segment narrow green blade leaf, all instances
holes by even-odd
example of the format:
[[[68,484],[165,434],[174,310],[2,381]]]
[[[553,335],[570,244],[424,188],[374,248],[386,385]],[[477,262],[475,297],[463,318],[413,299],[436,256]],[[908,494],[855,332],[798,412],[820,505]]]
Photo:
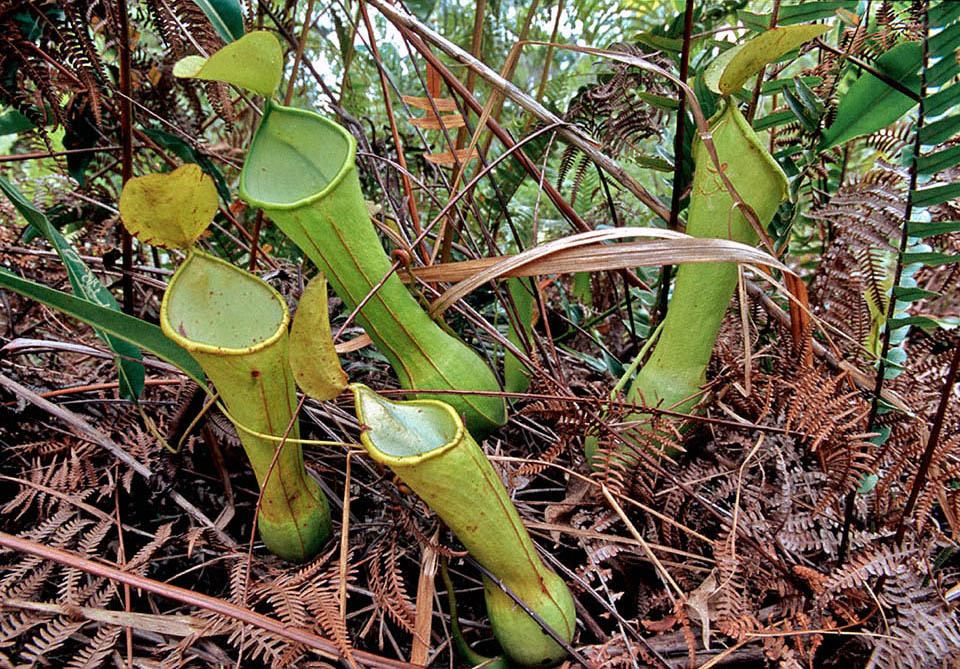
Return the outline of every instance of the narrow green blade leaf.
[[[811,117],[803,102],[796,97],[790,90],[785,88],[782,92],[789,108],[796,118],[807,131],[811,133],[816,133],[818,126],[818,122],[817,117]]]
[[[893,330],[909,325],[912,325],[924,327],[939,327],[939,323],[936,321],[927,317],[921,316],[909,316],[911,317],[896,318],[890,319],[887,323],[888,327]]]
[[[6,178],[0,177],[0,189],[10,200],[21,215],[45,237],[57,253],[66,271],[74,294],[89,301],[119,312],[119,305],[115,298],[89,269],[69,243],[49,221],[46,216],[29,201]],[[121,396],[134,400],[140,396],[144,387],[145,371],[144,366],[134,361],[141,359],[140,351],[123,341],[119,341],[105,333],[98,331],[98,335],[118,357],[115,360],[118,366],[118,370]]]
[[[436,6],[438,0],[411,0],[404,5],[416,16],[422,21],[427,21],[429,17],[432,13]]]
[[[933,174],[960,163],[960,145],[958,145],[935,153],[920,157],[917,164],[917,169],[920,174]]]
[[[147,351],[159,358],[176,366],[202,386],[206,384],[202,369],[189,353],[166,337],[159,327],[128,315],[19,277],[0,267],[0,286],[58,310],[133,346]]]
[[[514,305],[519,323],[511,319],[508,322],[508,340],[523,352],[524,342],[529,340],[535,302],[529,288],[529,281],[526,286],[523,279],[517,278],[509,278],[506,283]],[[504,364],[504,385],[506,392],[526,392],[531,383],[531,374],[518,358],[509,351],[505,351]]]
[[[762,95],[769,95],[779,93],[782,88],[795,86],[794,80],[799,78],[807,87],[815,87],[823,82],[822,77],[806,76],[801,78],[796,76],[794,79],[777,79],[764,82],[761,89]]]
[[[914,206],[923,207],[941,203],[955,198],[960,197],[960,182],[942,186],[926,188],[912,191],[911,195]]]
[[[960,17],[960,4],[954,0],[945,0],[932,6],[928,11],[928,18],[931,25],[945,25],[951,21]]]
[[[835,16],[837,9],[845,9],[849,11],[856,11],[859,3],[855,0],[842,0],[844,1],[812,2],[794,5],[781,6],[778,21],[779,25],[791,25],[799,23],[804,23],[816,20]]]
[[[927,97],[924,102],[925,113],[931,117],[938,116],[952,109],[960,104],[960,85],[955,84],[944,88],[934,94]]]
[[[893,292],[894,296],[898,301],[907,302],[913,302],[932,297],[940,296],[940,293],[925,290],[913,287],[897,286]]]
[[[744,10],[737,10],[737,18],[749,29],[754,32],[761,33],[769,29],[770,25],[770,15],[766,14],[760,14]]]
[[[35,128],[34,125],[27,117],[17,110],[10,110],[0,115],[0,136],[12,134]]]
[[[840,103],[835,121],[826,131],[821,143],[821,151],[860,136],[874,132],[896,121],[916,104],[912,99],[892,88],[872,74],[864,73],[851,87]],[[878,58],[875,64],[877,68],[893,79],[915,91],[919,91],[919,79],[917,72],[920,63],[921,47],[918,42],[906,42],[895,47]]]
[[[796,118],[791,110],[786,110],[779,112],[769,114],[759,119],[755,120],[752,126],[755,131],[760,131],[768,128],[786,124],[791,122]]]
[[[928,88],[934,88],[942,86],[960,71],[960,66],[955,55],[947,55],[927,70],[927,74],[926,81]]]
[[[954,23],[929,38],[928,43],[929,56],[932,58],[940,57],[951,58],[955,57],[955,52],[960,46],[960,23]]]
[[[940,143],[950,138],[955,134],[960,131],[960,114],[947,116],[947,117],[923,127],[920,132],[920,139],[921,143],[931,145]]]
[[[917,252],[913,253],[907,253],[903,254],[903,260],[904,264],[922,263],[927,266],[935,266],[960,262],[960,255],[951,255],[935,252]]]
[[[241,5],[238,0],[194,0],[207,17],[220,37],[227,43],[240,39],[244,34],[244,25]]]
[[[922,222],[910,222],[908,225],[908,235],[911,237],[920,238],[950,233],[960,231],[960,221],[947,221],[943,222],[936,222],[932,223]]]

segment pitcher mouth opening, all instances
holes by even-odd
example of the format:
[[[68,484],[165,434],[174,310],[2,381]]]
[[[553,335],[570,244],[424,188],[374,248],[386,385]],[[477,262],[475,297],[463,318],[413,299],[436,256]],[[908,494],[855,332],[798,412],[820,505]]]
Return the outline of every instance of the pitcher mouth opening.
[[[396,402],[385,399],[362,384],[351,384],[350,388],[354,392],[357,416],[366,428],[361,436],[361,441],[375,460],[388,465],[411,465],[440,455],[461,442],[465,431],[463,424],[456,412],[448,404],[435,400],[419,400]]]
[[[282,297],[269,285],[222,260],[194,250],[175,274],[161,304],[161,325],[165,335],[191,353],[211,353],[221,355],[245,355],[268,346],[285,334],[289,321],[289,313]],[[242,309],[236,309],[239,304],[244,305]]]
[[[268,209],[293,209],[321,199],[334,189],[354,164],[357,141],[341,126],[311,111],[277,105],[271,102],[267,106],[250,148],[240,176],[239,190],[241,197],[252,205]]]

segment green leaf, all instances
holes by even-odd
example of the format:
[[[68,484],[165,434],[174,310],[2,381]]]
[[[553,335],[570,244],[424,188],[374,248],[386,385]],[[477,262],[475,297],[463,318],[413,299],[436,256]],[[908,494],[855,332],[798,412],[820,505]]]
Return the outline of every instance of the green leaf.
[[[654,49],[673,52],[677,53],[681,52],[683,43],[682,39],[665,37],[653,34],[649,32],[643,32],[633,38],[638,42]]]
[[[927,266],[935,266],[960,262],[960,255],[949,255],[937,252],[913,252],[913,253],[903,253],[903,260],[904,264],[922,263]]]
[[[960,130],[960,114],[954,114],[946,117],[940,120],[925,126],[920,130],[920,139],[921,143],[929,145],[939,144],[949,139]]]
[[[782,92],[789,108],[794,115],[804,128],[806,130],[811,133],[815,133],[818,128],[818,116],[811,117],[803,102],[798,99],[790,90],[785,88]]]
[[[672,172],[674,168],[673,164],[663,159],[641,154],[639,154],[631,159],[631,163],[638,167],[656,170],[662,172]]]
[[[844,1],[812,2],[795,5],[789,5],[781,6],[778,21],[780,25],[791,25],[801,23],[805,23],[816,20],[835,16],[838,9],[844,9],[850,11],[856,11],[859,4],[856,0],[842,0]]]
[[[927,70],[926,81],[928,88],[935,88],[943,85],[960,71],[960,65],[955,54],[951,54],[946,56]]]
[[[414,15],[422,21],[427,21],[429,17],[432,13],[436,6],[438,0],[408,0],[404,4]]]
[[[932,223],[922,222],[910,222],[908,225],[908,236],[918,238],[920,238],[950,233],[960,231],[960,221],[948,221],[944,222],[936,222]]]
[[[509,278],[506,283],[516,311],[517,323],[512,319],[508,319],[508,340],[520,350],[525,350],[523,342],[529,342],[533,319],[535,304],[534,298],[529,287],[529,280],[518,278]],[[504,360],[504,387],[507,392],[526,392],[531,382],[531,373],[511,351],[505,351]]]
[[[933,174],[960,163],[960,144],[950,148],[920,157],[917,163],[917,169],[920,174]]]
[[[793,81],[797,96],[803,103],[805,108],[809,113],[812,118],[818,119],[823,111],[823,103],[802,78],[794,76]]]
[[[925,290],[913,287],[899,286],[895,286],[893,293],[896,300],[904,302],[913,302],[932,297],[940,296],[940,293]]]
[[[766,14],[760,14],[744,10],[737,10],[737,16],[741,23],[753,32],[761,33],[769,29],[770,25],[770,15]]]
[[[251,91],[268,99],[272,97],[281,80],[283,66],[281,45],[271,32],[259,31],[251,33],[221,49],[210,57],[190,56],[181,59],[174,65],[174,75],[178,77],[217,81],[228,83]]]
[[[747,80],[765,66],[829,30],[831,26],[816,24],[780,27],[764,32],[745,43],[729,61],[719,79],[719,92],[724,95],[729,95],[739,90]]]
[[[228,43],[238,40],[244,35],[244,24],[242,10],[239,0],[194,0],[210,21],[219,36]]]
[[[45,237],[57,253],[66,271],[74,294],[100,306],[119,312],[120,308],[115,298],[89,269],[72,246],[49,221],[46,216],[29,201],[6,178],[0,177],[0,189],[10,200],[22,216]],[[143,359],[138,349],[101,331],[96,333],[118,357],[115,360],[118,366],[119,388],[122,396],[128,399],[135,400],[141,395],[144,385],[145,371],[143,365],[135,361]]]
[[[942,26],[960,17],[960,4],[953,0],[945,0],[933,6],[928,11],[928,20],[932,26],[938,25]]]
[[[823,150],[860,136],[874,132],[896,121],[916,104],[911,98],[897,91],[870,73],[864,73],[851,87],[840,103],[835,121],[824,134],[820,148]],[[919,42],[905,42],[895,47],[878,58],[875,62],[876,68],[888,76],[912,90],[919,92],[919,77],[917,73],[920,61],[921,47]]]
[[[678,108],[679,102],[676,98],[661,96],[638,90],[634,92],[638,98],[659,109],[674,110]]]
[[[864,474],[856,491],[861,494],[865,494],[873,490],[880,478],[875,474]]]
[[[796,118],[791,110],[786,110],[767,115],[754,121],[752,125],[755,131],[760,131],[768,128],[786,124],[791,122]]]
[[[931,117],[938,116],[952,109],[960,104],[960,85],[956,84],[943,88],[936,93],[925,98],[924,103],[925,114]]]
[[[0,267],[0,286],[58,310],[133,346],[147,351],[180,369],[200,385],[205,387],[205,378],[202,370],[189,353],[163,335],[159,327],[123,313],[53,289],[38,283],[21,278]]]
[[[0,115],[0,136],[17,133],[33,129],[35,126],[30,119],[17,110],[10,110]]]
[[[938,328],[940,324],[936,320],[923,316],[909,316],[911,317],[895,318],[891,319],[887,322],[887,326],[892,330],[907,326],[931,327]]]
[[[121,218],[128,231],[143,243],[166,248],[184,248],[192,246],[212,221],[218,207],[217,192],[212,179],[202,171],[198,165],[190,163],[181,166],[170,173],[154,173],[131,179],[125,184],[120,197],[119,208]]]
[[[955,52],[960,46],[960,23],[954,23],[928,39],[928,53],[931,58],[943,57],[944,58],[955,58]]]
[[[803,83],[807,87],[820,85],[823,81],[821,77],[808,76],[804,77],[795,77],[792,79],[778,79],[766,81],[762,84],[761,93],[764,95],[769,95],[779,93],[783,88],[788,87],[795,86],[795,80],[800,79]]]
[[[960,196],[960,182],[942,186],[926,188],[918,190],[911,191],[911,195],[914,206],[921,207],[925,207],[951,200]]]

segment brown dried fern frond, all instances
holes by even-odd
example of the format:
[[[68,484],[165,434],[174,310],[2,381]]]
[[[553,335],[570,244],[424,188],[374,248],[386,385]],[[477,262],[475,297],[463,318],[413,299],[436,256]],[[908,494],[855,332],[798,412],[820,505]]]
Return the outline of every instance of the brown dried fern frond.
[[[373,549],[371,558],[368,564],[368,583],[378,605],[395,623],[410,634],[415,634],[416,606],[407,591],[406,579],[400,569],[397,536],[392,532]]]
[[[666,113],[644,101],[643,94],[674,98],[676,93],[665,80],[647,71],[622,63],[611,63],[609,73],[600,74],[597,84],[581,88],[569,105],[563,119],[580,127],[603,145],[604,151],[615,157],[632,152],[640,152],[636,144],[643,139],[659,135]],[[575,201],[586,172],[592,164],[590,160],[571,145],[564,150],[556,183],[561,187],[570,170],[575,171],[570,200]],[[662,55],[646,53],[633,44],[615,44],[611,48],[636,56],[641,56],[670,70],[672,66]]]

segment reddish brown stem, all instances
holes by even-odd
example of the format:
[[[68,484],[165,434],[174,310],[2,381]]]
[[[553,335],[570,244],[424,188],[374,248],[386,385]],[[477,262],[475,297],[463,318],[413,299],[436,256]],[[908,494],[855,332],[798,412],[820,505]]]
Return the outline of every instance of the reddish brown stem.
[[[960,339],[954,342],[954,353],[949,371],[942,390],[940,400],[928,441],[919,466],[917,474],[903,512],[900,518],[895,538],[895,542],[898,546],[902,544],[906,528],[906,521],[912,513],[920,493],[924,486],[939,440],[945,420],[946,411],[950,401],[960,365]]]
[[[369,38],[369,47],[377,65],[386,111],[390,124],[392,136],[399,163],[406,171],[406,161],[393,109],[393,103],[377,45],[377,39],[364,1],[361,0],[359,6]],[[421,230],[420,221],[415,199],[413,195],[411,182],[405,173],[401,171],[401,178],[413,226],[417,236],[420,236]],[[424,262],[429,263],[429,256],[424,249],[421,249]]]
[[[119,85],[121,96],[119,100],[122,162],[122,180],[124,185],[133,175],[132,131],[133,121],[133,112],[131,96],[131,59],[129,35],[130,32],[126,0],[117,0],[120,39],[119,58]],[[134,316],[134,301],[132,275],[132,237],[118,221],[122,243],[122,267],[123,271],[122,282],[123,312]]]

